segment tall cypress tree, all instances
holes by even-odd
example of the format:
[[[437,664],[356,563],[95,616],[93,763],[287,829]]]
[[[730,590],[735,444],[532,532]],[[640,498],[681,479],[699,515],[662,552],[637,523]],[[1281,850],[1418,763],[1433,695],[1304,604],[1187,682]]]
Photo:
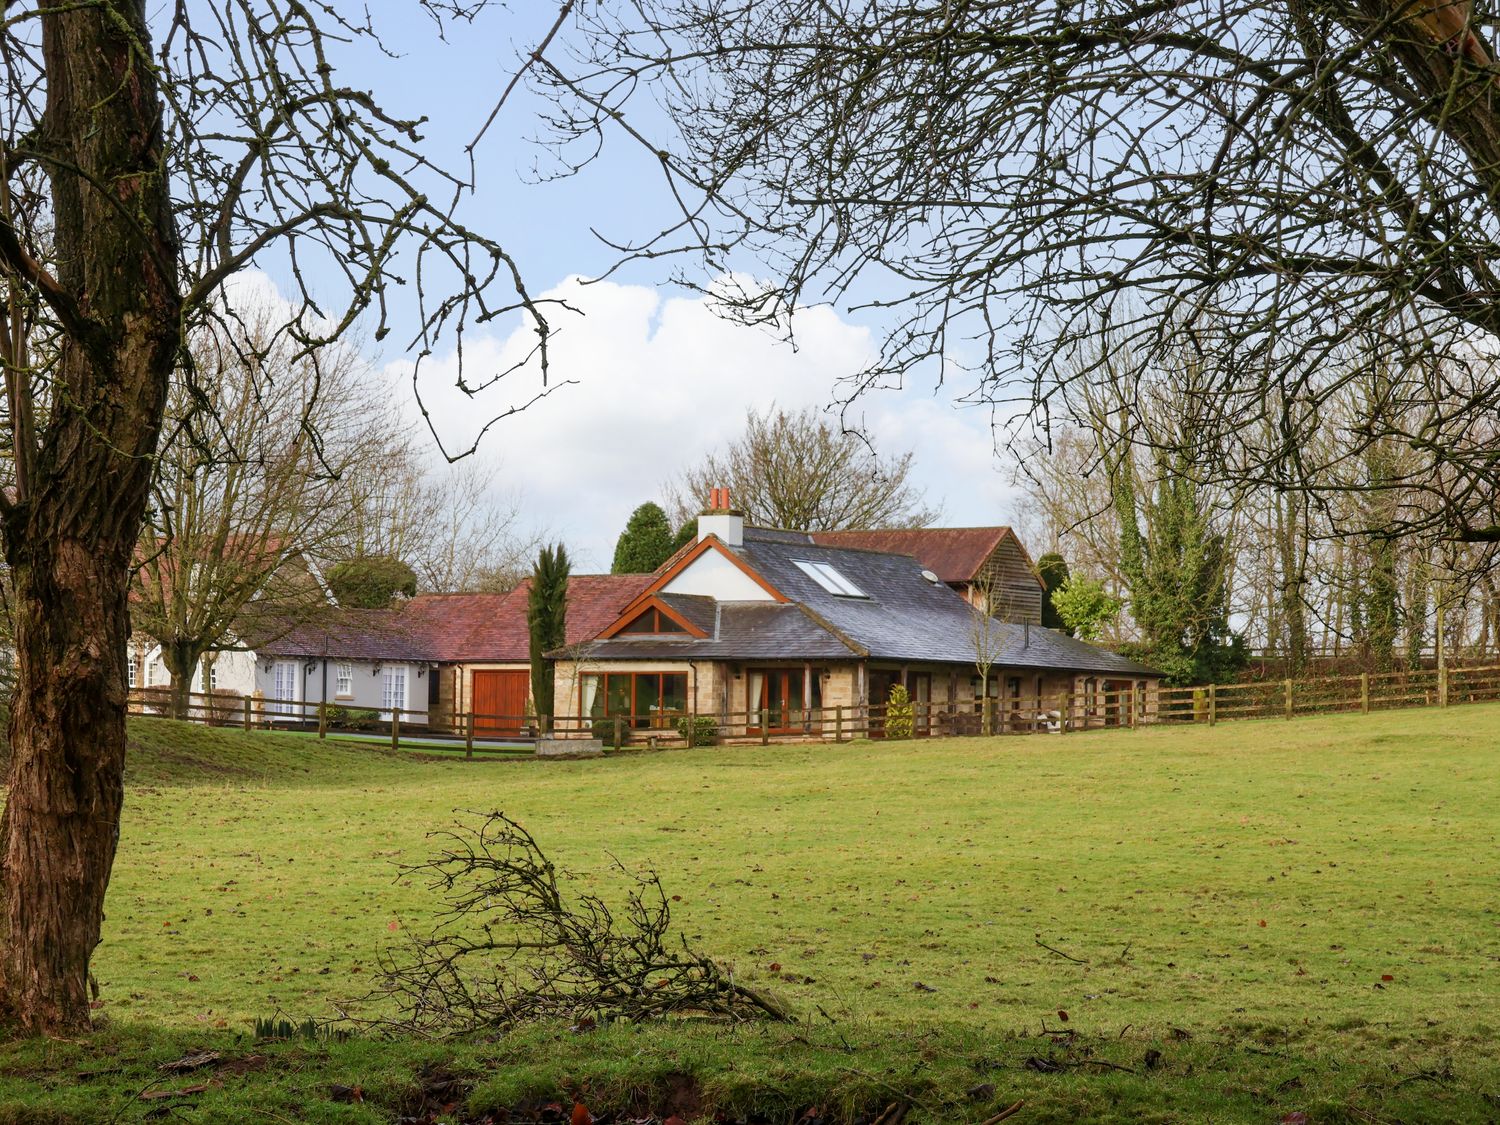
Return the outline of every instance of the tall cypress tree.
[[[612,568],[613,574],[646,573],[653,571],[670,557],[674,550],[674,538],[670,523],[664,510],[655,502],[646,502],[634,510],[617,542]]]
[[[536,714],[540,716],[553,716],[555,697],[554,666],[545,657],[545,653],[566,644],[566,607],[570,564],[564,545],[542,547],[533,570],[529,592],[527,617],[529,629],[532,695]]]

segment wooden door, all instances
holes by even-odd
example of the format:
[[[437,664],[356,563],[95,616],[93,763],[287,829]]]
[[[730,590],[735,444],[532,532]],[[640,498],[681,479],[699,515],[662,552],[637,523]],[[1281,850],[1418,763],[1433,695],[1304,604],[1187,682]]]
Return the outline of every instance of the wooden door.
[[[520,735],[529,695],[529,671],[490,670],[472,672],[472,707],[476,731],[506,735]]]
[[[885,722],[891,686],[900,681],[899,673],[893,671],[871,670],[869,674],[868,702],[869,706],[868,737],[873,739],[885,737]]]

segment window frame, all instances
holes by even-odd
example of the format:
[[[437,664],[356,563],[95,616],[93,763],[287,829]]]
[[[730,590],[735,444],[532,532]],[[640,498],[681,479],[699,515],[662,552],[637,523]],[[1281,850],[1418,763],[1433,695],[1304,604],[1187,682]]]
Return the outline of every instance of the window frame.
[[[352,661],[340,661],[335,663],[335,699],[353,699],[353,679],[354,667]],[[348,672],[347,677],[344,670]]]
[[[838,597],[853,598],[869,600],[869,596],[831,563],[808,560],[792,559],[793,564],[804,574],[811,579],[826,592]]]
[[[618,630],[616,635],[630,636],[687,635],[689,631],[678,621],[655,605],[647,607]],[[650,625],[645,628],[634,628],[637,622],[645,621],[649,614],[651,618]]]
[[[630,683],[629,693],[630,709],[629,713],[618,713],[629,729],[666,729],[676,724],[675,719],[690,714],[691,677],[687,670],[655,670],[651,671],[605,671],[584,673],[580,676],[579,695],[580,713],[584,694],[582,680],[591,677],[598,677],[599,683],[593,697],[596,713],[580,714],[581,719],[608,721],[617,716],[609,710],[610,679],[628,679]],[[659,706],[656,710],[644,713],[639,712],[640,700],[639,680],[656,679],[657,700],[666,700],[665,679],[681,677],[683,708],[669,710]]]

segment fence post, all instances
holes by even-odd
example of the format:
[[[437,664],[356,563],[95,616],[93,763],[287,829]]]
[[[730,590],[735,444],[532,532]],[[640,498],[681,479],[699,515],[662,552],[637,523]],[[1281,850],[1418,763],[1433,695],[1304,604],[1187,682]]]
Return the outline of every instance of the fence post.
[[[244,698],[244,715],[243,719],[244,731],[249,732],[252,728],[252,697],[247,694]]]
[[[844,709],[842,705],[838,705],[836,709],[835,738],[836,744],[843,742],[843,715]]]
[[[1208,715],[1208,724],[1212,726],[1216,725],[1217,718],[1216,695],[1216,685],[1212,683],[1207,687]]]
[[[1128,702],[1129,706],[1128,719],[1128,726],[1133,729],[1136,727],[1136,698],[1137,688],[1133,682],[1132,685],[1128,690]]]
[[[467,759],[472,759],[474,754],[474,741],[475,719],[474,712],[472,710],[467,714],[465,720],[465,746]]]
[[[1438,669],[1438,702],[1440,707],[1447,707],[1449,700],[1449,687],[1448,670],[1446,664],[1441,664]]]
[[[318,738],[325,739],[327,735],[327,700],[320,700],[318,711]]]
[[[1360,674],[1360,707],[1362,713],[1368,714],[1371,708],[1370,693],[1370,676],[1367,671]]]
[[[768,745],[769,737],[769,721],[768,717],[769,713],[767,709],[763,709],[760,713],[760,727],[761,745],[764,746]]]
[[[1074,705],[1074,692],[1071,686],[1064,697],[1060,728],[1060,733],[1068,733],[1072,728]]]
[[[1285,718],[1289,720],[1293,718],[1294,711],[1293,692],[1294,681],[1291,679],[1284,680],[1284,693],[1285,697],[1284,702]]]
[[[393,706],[391,712],[391,746],[393,751],[399,750],[400,708]]]
[[[622,717],[617,714],[614,718],[613,741],[613,749],[617,751],[622,748],[623,730],[623,724]]]

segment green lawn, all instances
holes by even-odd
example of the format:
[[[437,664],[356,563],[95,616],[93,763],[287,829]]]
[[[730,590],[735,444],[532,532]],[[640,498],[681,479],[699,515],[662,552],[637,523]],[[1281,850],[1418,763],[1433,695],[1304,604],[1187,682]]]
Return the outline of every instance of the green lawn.
[[[267,1105],[268,1119],[387,1120],[414,1098],[414,1071],[437,1058],[464,1075],[471,1113],[563,1094],[654,1113],[687,1072],[703,1106],[777,1121],[818,1103],[835,1119],[852,1119],[910,1095],[921,1119],[979,1121],[1019,1098],[1028,1104],[1013,1120],[1273,1121],[1298,1110],[1314,1121],[1494,1120],[1500,1109],[1500,706],[1033,738],[674,751],[577,762],[430,760],[288,736],[207,731],[159,720],[137,721],[123,834],[96,971],[110,1029],[94,1044],[13,1045],[0,1054],[0,1119],[93,1119],[138,1119],[158,1103],[133,1098],[158,1063],[191,1044],[266,1055],[270,1064],[183,1100],[182,1114],[204,1122],[234,1116],[234,1105]],[[424,833],[464,811],[498,808],[520,819],[560,862],[609,895],[609,854],[662,873],[684,933],[754,986],[773,990],[804,1018],[797,1028],[618,1030],[582,1036],[545,1028],[500,1041],[434,1045],[235,1043],[257,1015],[328,1016],[331,999],[363,992],[377,950],[430,917],[427,892],[394,883],[395,863],[425,855]],[[362,1086],[370,1098],[358,1106],[329,1101],[329,1082]],[[1031,1058],[1065,1063],[1060,1073],[1039,1072]],[[1075,1031],[1070,1044],[1042,1029]]]

